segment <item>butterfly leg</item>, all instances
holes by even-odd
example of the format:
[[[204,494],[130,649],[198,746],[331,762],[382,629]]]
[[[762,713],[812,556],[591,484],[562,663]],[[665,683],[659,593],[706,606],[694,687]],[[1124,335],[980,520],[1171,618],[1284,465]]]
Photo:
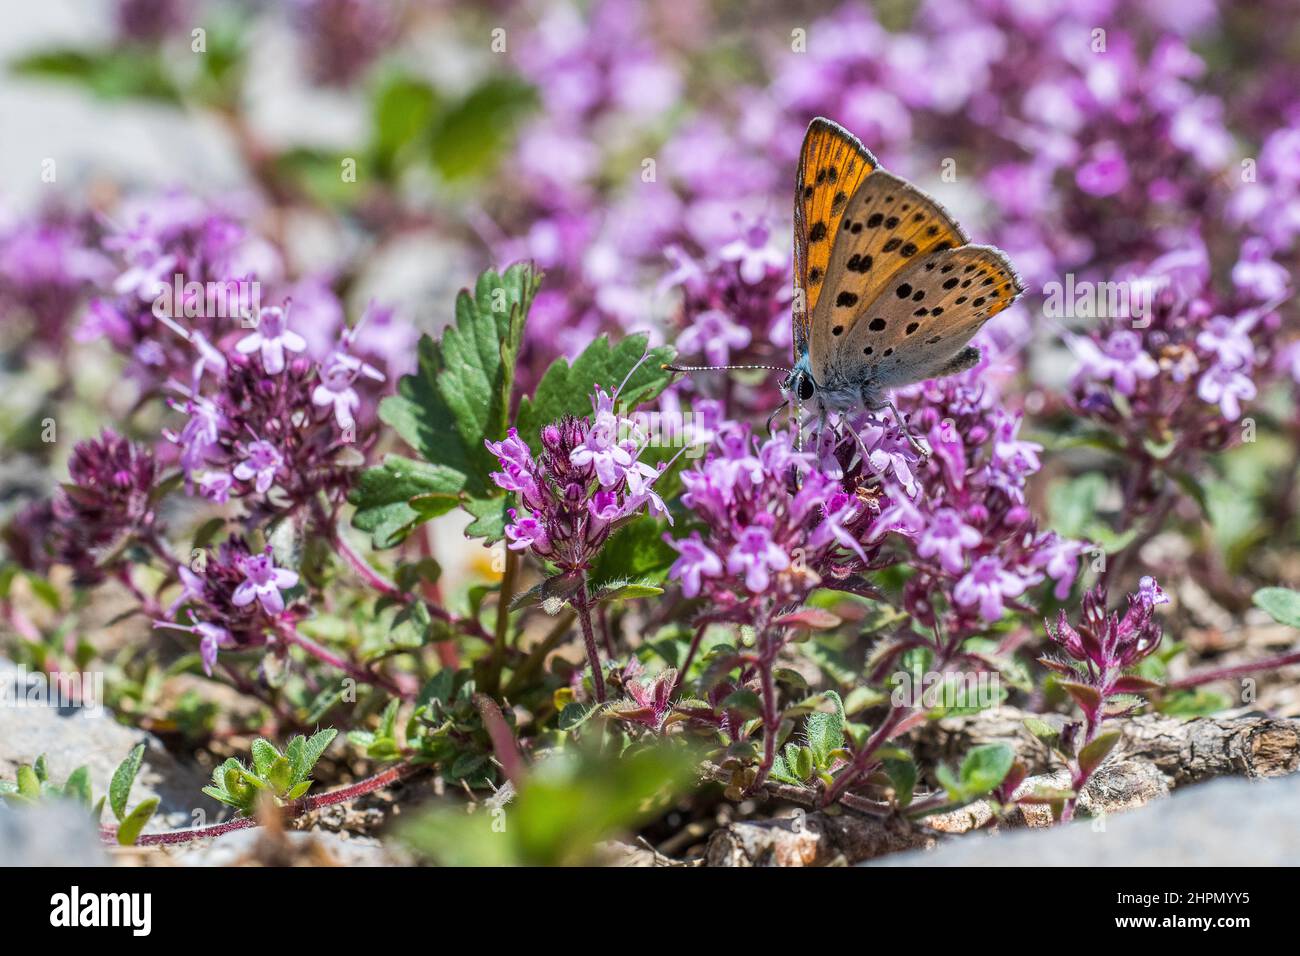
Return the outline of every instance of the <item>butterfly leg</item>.
[[[772,424],[779,412],[790,404],[788,397],[782,404],[776,407],[768,417],[766,421],[766,428],[769,438],[773,433],[773,429]]]
[[[876,407],[888,407],[892,413],[897,424],[913,449],[923,460],[928,459],[931,453],[927,445],[916,437],[906,419],[898,409],[892,399],[883,395],[881,399],[882,404]]]

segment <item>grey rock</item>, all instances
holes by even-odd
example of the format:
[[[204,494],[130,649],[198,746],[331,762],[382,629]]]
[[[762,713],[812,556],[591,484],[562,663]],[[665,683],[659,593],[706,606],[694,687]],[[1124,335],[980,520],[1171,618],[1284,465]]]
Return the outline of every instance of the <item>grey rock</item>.
[[[1223,779],[1188,787],[1136,810],[1042,830],[1014,830],[985,835],[977,833],[943,843],[932,851],[903,853],[864,864],[874,866],[1066,866],[1077,867],[1143,865],[1170,866],[1205,866],[1238,865],[1261,866],[1300,865],[1300,774],[1284,778],[1264,780]]]
[[[52,782],[60,784],[80,765],[88,766],[95,798],[107,793],[114,769],[137,743],[146,743],[145,757],[128,802],[129,807],[150,796],[158,796],[161,805],[145,830],[149,832],[193,825],[195,811],[203,811],[203,820],[210,823],[222,815],[220,806],[200,792],[209,779],[198,768],[179,763],[152,734],[118,724],[106,708],[58,707],[43,705],[14,706],[15,697],[0,694],[0,778],[13,780],[20,764],[30,764],[44,753]],[[17,687],[25,672],[8,661],[0,660],[0,680],[9,688]],[[106,810],[104,823],[109,822],[110,815]]]
[[[40,866],[105,866],[108,861],[98,837],[97,829],[84,808],[70,801],[50,801],[30,806],[16,806],[0,801],[0,865],[17,867]]]
[[[192,867],[223,867],[244,865],[377,866],[410,865],[410,860],[385,848],[377,839],[322,830],[294,831],[272,834],[261,828],[249,828],[181,847],[164,847],[173,865]]]

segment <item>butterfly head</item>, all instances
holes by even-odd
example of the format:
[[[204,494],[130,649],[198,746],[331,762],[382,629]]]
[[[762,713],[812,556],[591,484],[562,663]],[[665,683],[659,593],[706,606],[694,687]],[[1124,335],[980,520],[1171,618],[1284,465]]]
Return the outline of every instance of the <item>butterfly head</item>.
[[[781,383],[781,388],[783,392],[793,393],[801,403],[810,401],[816,393],[817,388],[811,373],[811,367],[806,353],[800,359]]]

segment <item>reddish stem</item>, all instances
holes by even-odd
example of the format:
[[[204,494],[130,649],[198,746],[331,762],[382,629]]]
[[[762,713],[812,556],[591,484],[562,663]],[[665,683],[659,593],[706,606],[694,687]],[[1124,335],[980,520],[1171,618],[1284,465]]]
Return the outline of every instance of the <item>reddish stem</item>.
[[[301,798],[284,805],[281,809],[284,820],[293,819],[313,810],[347,801],[384,788],[410,776],[421,768],[408,763],[402,763],[356,783],[320,795]],[[238,830],[259,826],[261,821],[254,817],[240,817],[219,824],[157,833],[141,834],[135,845],[169,845],[218,836]],[[116,843],[117,827],[100,827],[101,840],[111,845]]]
[[[301,648],[313,657],[347,674],[360,682],[381,687],[393,695],[406,699],[414,697],[414,692],[405,691],[390,679],[382,674],[362,668],[299,632],[296,628],[288,624],[282,624],[277,630],[278,634],[287,641]]]
[[[1185,689],[1202,685],[1216,681],[1230,679],[1284,666],[1300,663],[1300,650],[1286,654],[1241,664],[1195,671],[1164,686],[1168,689]]]
[[[588,592],[585,572],[581,572],[576,597],[575,608],[580,621],[589,663],[592,669],[594,693],[598,703],[606,703],[606,693],[599,654],[592,625],[590,612],[591,604]]]

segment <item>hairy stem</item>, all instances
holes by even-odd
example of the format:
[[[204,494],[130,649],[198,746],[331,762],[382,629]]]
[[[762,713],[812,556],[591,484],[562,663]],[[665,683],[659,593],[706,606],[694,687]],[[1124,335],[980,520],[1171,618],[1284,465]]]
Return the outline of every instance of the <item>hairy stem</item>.
[[[1168,689],[1186,689],[1221,680],[1226,680],[1280,667],[1300,663],[1300,650],[1237,665],[1209,668],[1193,672],[1164,686]]]
[[[578,589],[575,598],[575,609],[581,624],[584,641],[589,662],[592,670],[594,693],[598,703],[606,703],[606,693],[599,655],[591,619],[591,602],[587,587],[586,572],[580,574]]]
[[[277,632],[284,640],[301,648],[311,656],[347,674],[359,682],[370,684],[380,687],[394,695],[406,699],[412,698],[414,694],[404,690],[387,677],[379,673],[361,667],[304,635],[291,625],[279,626]]]
[[[348,801],[391,785],[410,776],[422,768],[408,763],[402,763],[356,783],[318,795],[304,797],[286,804],[281,809],[283,820],[294,819],[316,809]],[[140,835],[135,845],[163,845],[178,844],[222,835],[226,833],[259,826],[262,822],[256,817],[239,817],[232,820],[208,826]],[[101,840],[111,845],[116,844],[117,827],[100,827]]]
[[[507,549],[505,565],[497,603],[492,648],[487,673],[486,689],[493,693],[499,689],[501,672],[505,662],[510,620],[510,605],[514,597],[521,560],[519,552]]]

